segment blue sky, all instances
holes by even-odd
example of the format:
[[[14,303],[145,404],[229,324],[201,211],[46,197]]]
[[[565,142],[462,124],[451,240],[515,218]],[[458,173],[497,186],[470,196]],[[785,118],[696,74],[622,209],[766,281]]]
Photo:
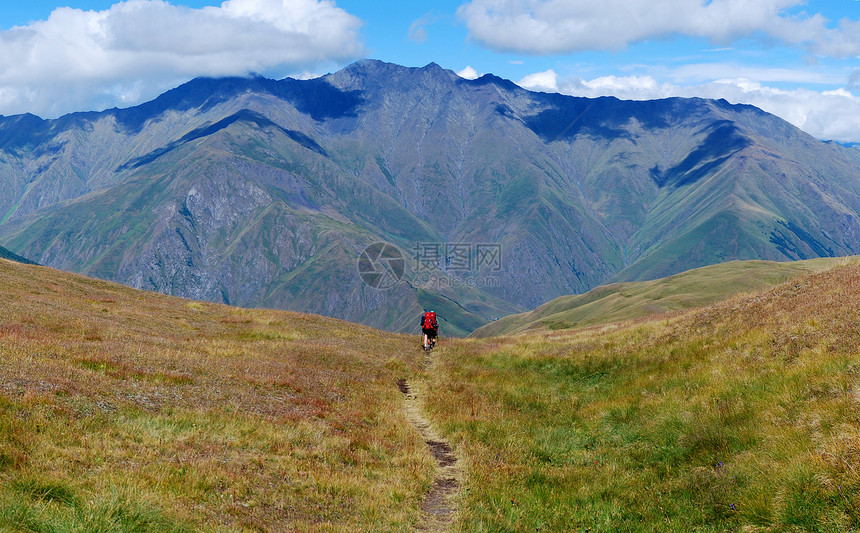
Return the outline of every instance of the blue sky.
[[[490,72],[532,89],[584,96],[611,95],[632,100],[675,96],[725,98],[731,102],[753,104],[782,117],[819,138],[860,142],[860,5],[857,0],[798,1],[794,0],[451,0],[444,1],[296,0],[131,0],[116,2],[109,0],[32,0],[3,7],[0,13],[0,115],[31,112],[49,119],[69,112],[135,105],[195,76],[243,75],[254,72],[274,77],[310,77],[336,70],[359,58],[370,57],[409,66],[422,66],[433,61],[468,78]]]

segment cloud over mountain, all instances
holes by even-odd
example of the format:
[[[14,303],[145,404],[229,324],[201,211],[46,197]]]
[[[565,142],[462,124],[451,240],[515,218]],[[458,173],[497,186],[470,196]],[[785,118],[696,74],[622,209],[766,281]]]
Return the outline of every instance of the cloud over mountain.
[[[708,68],[714,79],[710,80],[690,72],[695,66],[684,67],[685,71],[675,76],[680,80],[700,79],[699,83],[690,84],[661,81],[650,75],[604,76],[588,79],[577,77],[561,77],[552,69],[531,74],[519,80],[518,85],[532,90],[586,97],[614,96],[621,99],[636,100],[646,100],[676,97],[695,97],[725,99],[733,103],[749,103],[781,117],[817,138],[849,142],[856,142],[860,128],[860,98],[846,90],[816,91],[803,88],[784,89],[772,86],[783,80],[780,73],[749,72],[750,78],[742,75],[746,72],[727,69],[721,73],[726,76],[720,77],[720,65],[710,64],[701,68]],[[774,84],[758,82],[752,79],[768,80]]]
[[[241,75],[256,72],[275,74],[284,69],[295,71],[308,67],[360,57],[366,52],[357,35],[362,21],[328,1],[308,0],[228,0],[219,7],[187,8],[161,0],[128,0],[103,11],[56,8],[48,19],[0,32],[0,113],[19,113],[23,109],[51,117],[75,110],[137,102],[189,77],[204,75],[212,76]]]

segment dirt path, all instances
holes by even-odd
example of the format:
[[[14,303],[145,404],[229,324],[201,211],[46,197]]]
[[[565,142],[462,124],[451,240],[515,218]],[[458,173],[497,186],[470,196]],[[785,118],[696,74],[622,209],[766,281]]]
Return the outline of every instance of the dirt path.
[[[434,482],[421,505],[423,516],[421,523],[417,526],[417,531],[439,533],[449,531],[454,520],[457,509],[456,501],[461,486],[462,472],[458,459],[448,442],[437,433],[423,414],[420,399],[406,379],[399,379],[398,386],[405,398],[405,413],[408,420],[421,435],[438,464],[438,468]]]

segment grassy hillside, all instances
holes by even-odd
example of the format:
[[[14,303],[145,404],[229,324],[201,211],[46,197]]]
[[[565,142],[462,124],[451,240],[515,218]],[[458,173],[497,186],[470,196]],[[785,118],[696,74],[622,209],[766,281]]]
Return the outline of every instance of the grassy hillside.
[[[0,531],[76,532],[179,531],[409,531],[419,518],[419,503],[433,479],[434,464],[423,442],[404,418],[397,378],[419,371],[416,340],[326,318],[283,312],[254,311],[188,301],[140,291],[43,268],[0,260],[0,291],[4,303],[0,326]]]
[[[814,271],[767,290],[739,295],[709,306],[648,318],[562,331],[543,330],[492,339],[442,339],[428,371],[415,339],[339,321],[295,313],[241,309],[162,296],[35,266],[0,260],[0,289],[5,303],[0,325],[0,531],[64,532],[191,531],[412,531],[421,524],[421,503],[434,481],[434,462],[420,436],[407,420],[398,380],[406,377],[422,399],[424,412],[453,444],[465,467],[455,531],[633,531],[860,531],[860,411],[856,400],[860,383],[860,265],[849,262],[826,270],[823,262],[797,265]],[[690,284],[702,293],[725,278],[716,275],[692,277]],[[749,277],[782,276],[783,271],[752,266]]]
[[[860,409],[858,403],[860,356],[860,266],[850,265],[800,277],[767,291],[740,296],[706,307],[678,314],[585,329],[536,333],[490,339],[466,339],[443,347],[426,387],[428,412],[468,459],[467,484],[459,520],[459,531],[586,531],[597,532],[696,531],[857,531],[860,527]]]
[[[508,316],[478,329],[472,333],[471,337],[489,337],[545,329],[556,330],[601,324],[712,304],[740,293],[760,290],[774,286],[794,277],[827,269],[846,262],[857,262],[857,258],[826,258],[794,262],[735,261],[696,269],[653,281],[619,283],[598,287],[584,294],[560,297],[530,312]]]

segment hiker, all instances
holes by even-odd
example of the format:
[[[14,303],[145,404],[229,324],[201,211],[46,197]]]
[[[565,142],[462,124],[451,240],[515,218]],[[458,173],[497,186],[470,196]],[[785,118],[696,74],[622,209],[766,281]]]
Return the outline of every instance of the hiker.
[[[420,326],[424,335],[424,350],[428,351],[434,347],[435,345],[438,334],[438,326],[435,311],[425,311],[420,320]]]

